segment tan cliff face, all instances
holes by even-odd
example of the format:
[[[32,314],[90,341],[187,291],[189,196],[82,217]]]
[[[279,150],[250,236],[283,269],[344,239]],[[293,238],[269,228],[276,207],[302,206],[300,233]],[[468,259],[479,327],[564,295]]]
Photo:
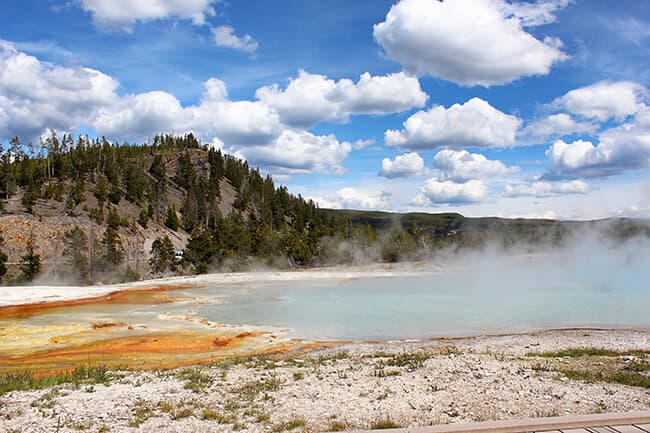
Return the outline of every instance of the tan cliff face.
[[[104,222],[100,225],[91,215],[91,211],[99,208],[98,201],[94,194],[97,185],[89,178],[85,183],[83,197],[79,205],[71,209],[66,209],[67,192],[72,184],[70,180],[62,182],[64,192],[59,200],[38,198],[31,214],[27,212],[21,201],[24,191],[20,188],[7,200],[3,200],[3,209],[0,213],[0,233],[4,239],[4,244],[0,249],[8,255],[8,273],[5,280],[10,281],[20,276],[19,265],[22,257],[26,252],[31,237],[36,251],[41,257],[42,271],[37,279],[50,278],[65,280],[65,269],[68,261],[64,254],[64,233],[76,227],[81,228],[89,240],[89,249],[91,248],[90,239],[95,238],[100,244],[106,228],[105,220],[110,208],[114,208],[121,218],[125,219],[128,224],[119,228],[118,232],[122,246],[124,260],[120,267],[122,271],[128,266],[142,276],[147,276],[150,270],[148,262],[152,243],[159,236],[168,235],[177,251],[184,249],[190,235],[181,228],[177,231],[173,231],[164,226],[165,216],[164,212],[148,220],[146,229],[137,222],[143,208],[123,197],[117,205],[108,202],[103,205]],[[165,197],[165,205],[173,205],[180,217],[184,192],[174,181],[172,175],[177,169],[178,155],[166,155],[165,168],[168,175]],[[222,215],[228,215],[233,209],[236,193],[232,185],[224,178],[220,185],[221,196],[218,202],[218,208]],[[188,152],[197,172],[205,169],[207,152],[191,148]],[[141,161],[144,166],[150,165],[151,161]]]
[[[33,243],[35,252],[41,256],[42,271],[38,278],[52,278],[65,280],[65,272],[68,265],[68,259],[64,254],[64,233],[76,226],[81,228],[90,240],[92,236],[100,242],[105,228],[97,224],[88,218],[67,216],[38,218],[32,215],[20,214],[4,215],[0,217],[0,230],[5,242],[2,249],[8,256],[8,275],[9,279],[20,275],[19,267],[22,256],[26,253],[30,239]],[[120,228],[120,235],[125,263],[143,271],[147,271],[148,252],[143,249],[148,231],[141,228]]]

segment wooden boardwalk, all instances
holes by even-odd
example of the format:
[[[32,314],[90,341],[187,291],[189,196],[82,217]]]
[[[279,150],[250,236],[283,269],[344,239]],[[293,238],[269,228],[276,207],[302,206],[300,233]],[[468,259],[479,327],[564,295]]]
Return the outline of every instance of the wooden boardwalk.
[[[543,433],[650,433],[650,411],[614,414],[602,414],[578,416],[571,416],[540,418],[521,420],[497,421],[482,422],[469,424],[452,424],[435,426],[407,428],[388,430],[392,433]],[[385,430],[377,430],[373,432],[388,432]]]

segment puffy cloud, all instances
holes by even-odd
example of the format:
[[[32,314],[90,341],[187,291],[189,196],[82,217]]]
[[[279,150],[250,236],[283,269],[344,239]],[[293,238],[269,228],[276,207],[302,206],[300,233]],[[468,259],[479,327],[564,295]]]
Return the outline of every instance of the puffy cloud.
[[[367,147],[376,143],[376,140],[373,138],[369,139],[364,139],[356,140],[352,145],[355,150],[361,150]]]
[[[505,190],[502,196],[509,197],[523,197],[527,196],[540,198],[547,197],[570,194],[585,194],[591,191],[590,185],[580,180],[574,180],[570,182],[558,183],[552,183],[541,181],[535,182],[531,184],[507,185]]]
[[[228,99],[225,84],[220,80],[212,78],[205,83],[205,91],[199,104],[186,107],[182,107],[176,97],[165,92],[157,91],[121,97],[118,102],[100,109],[97,117],[92,123],[97,132],[104,135],[121,139],[143,140],[160,131],[193,132],[203,139],[210,140],[215,136],[232,146],[243,146],[257,144],[267,144],[279,136],[283,128],[276,113],[264,104],[250,101],[232,101]]]
[[[472,98],[463,105],[455,104],[446,110],[443,106],[435,106],[426,111],[419,111],[408,118],[403,124],[403,130],[386,130],[385,135],[385,141],[388,145],[399,146],[415,150],[430,150],[439,147],[506,147],[515,145],[515,134],[522,121],[516,117],[506,114],[494,108],[487,102],[479,98]]]
[[[545,153],[550,160],[551,170],[543,177],[550,178],[570,177],[573,175],[576,177],[591,177],[601,172],[601,168],[606,164],[607,156],[589,141],[577,140],[571,143],[567,143],[561,140],[557,140]]]
[[[551,165],[543,177],[547,179],[603,177],[619,174],[634,170],[650,167],[650,109],[646,108],[637,114],[633,121],[615,128],[608,129],[599,135],[600,142],[595,146],[592,142],[579,140],[569,143],[558,140],[545,152]]]
[[[570,4],[571,0],[544,0],[546,1],[531,2],[503,3],[501,5],[503,11],[509,16],[516,16],[524,27],[533,27],[552,23],[556,21],[555,12],[566,7]]]
[[[335,81],[323,75],[309,73],[301,70],[298,77],[291,80],[287,87],[283,90],[276,84],[259,88],[255,93],[258,99],[277,110],[283,122],[293,127],[309,127],[321,121],[346,121],[351,114],[386,114],[404,111],[416,107],[423,107],[429,97],[421,89],[418,79],[407,75],[402,72],[381,76],[373,76],[368,73],[362,74],[357,84],[347,78]]]
[[[314,200],[322,207],[336,209],[358,209],[381,210],[386,210],[391,208],[391,194],[384,191],[377,195],[367,193],[351,187],[345,187],[326,197]]]
[[[433,165],[440,171],[439,178],[442,180],[450,180],[458,182],[462,182],[472,179],[481,179],[508,174],[517,171],[518,167],[507,168],[501,161],[487,159],[483,154],[470,153],[465,150],[460,150],[444,149],[437,153],[433,159]]]
[[[473,180],[463,183],[459,183],[451,181],[441,181],[435,178],[428,180],[420,189],[421,194],[414,199],[413,204],[419,206],[423,206],[428,203],[437,204],[457,204],[478,202],[484,199],[487,194],[487,188],[483,182],[479,180]]]
[[[232,26],[224,25],[212,29],[216,45],[222,47],[230,48],[251,53],[255,52],[258,47],[258,43],[254,38],[247,34],[238,37],[234,32],[234,28]]]
[[[382,164],[382,168],[379,175],[390,179],[395,178],[421,175],[426,172],[423,160],[417,153],[414,152],[396,156],[394,161],[387,158],[383,159]]]
[[[574,134],[593,133],[597,130],[597,125],[587,122],[579,122],[575,120],[569,115],[565,113],[559,113],[550,115],[532,122],[528,125],[518,134],[522,139],[524,143],[536,144],[544,141],[552,137],[560,137]]]
[[[36,58],[16,50],[13,45],[0,40],[0,139],[19,134],[24,139],[33,140],[50,128],[61,131],[68,131],[88,121],[97,113],[100,107],[113,104],[118,99],[114,92],[118,85],[116,80],[94,69],[79,67],[65,67],[42,62]]]
[[[349,142],[339,142],[333,134],[320,136],[304,131],[288,130],[283,131],[278,138],[268,145],[262,146],[249,146],[241,148],[241,154],[252,163],[270,169],[275,173],[290,174],[323,173],[332,172],[343,173],[342,163],[350,153],[352,146]]]
[[[193,133],[202,140],[248,158],[254,163],[262,165],[276,173],[342,172],[342,163],[351,151],[353,144],[339,141],[334,135],[318,136],[305,131],[289,129],[280,120],[278,113],[271,107],[260,101],[234,101],[229,99],[225,83],[215,78],[206,81],[204,93],[197,104],[183,106],[174,95],[161,91],[157,91],[119,96],[115,93],[118,83],[110,77],[92,69],[79,67],[63,67],[41,62],[36,58],[17,51],[13,45],[0,40],[0,139],[5,140],[16,134],[27,140],[34,140],[51,128],[59,131],[70,132],[81,126],[90,126],[99,134],[117,140],[143,141],[160,132]],[[354,146],[363,147],[370,142],[358,141]]]
[[[565,108],[571,112],[587,118],[593,118],[603,121],[613,118],[623,120],[628,116],[636,114],[643,106],[642,100],[648,93],[645,87],[633,82],[625,81],[612,82],[604,81],[592,85],[572,90],[556,100],[550,105]]]
[[[429,96],[422,90],[418,79],[402,72],[389,74],[384,76],[374,76],[366,72],[361,75],[357,83],[349,79],[340,79],[329,98],[341,104],[341,112],[355,114],[373,114],[377,115],[394,113],[424,106]]]
[[[91,13],[94,23],[100,26],[119,28],[129,32],[134,22],[169,18],[173,17],[192,20],[194,24],[204,24],[207,16],[215,16],[215,11],[211,5],[217,0],[76,0],[80,7]]]
[[[504,0],[474,0],[452,1],[420,0],[402,0],[391,8],[384,21],[374,26],[374,38],[384,49],[388,57],[400,62],[408,71],[423,75],[428,74],[463,85],[480,85],[487,86],[507,83],[524,76],[548,74],[553,64],[568,58],[561,50],[561,41],[549,37],[541,41],[525,31],[523,27],[548,23],[554,19],[553,12],[567,4],[566,0],[543,4],[514,5]]]
[[[267,105],[272,107],[278,112],[285,123],[298,127],[304,127],[312,125],[322,120],[328,120],[333,121],[338,120],[339,113],[335,102],[328,100],[327,96],[335,87],[335,82],[322,75],[308,73],[301,70],[297,78],[292,79],[285,90],[281,90],[277,84],[259,88],[256,92],[256,97]]]

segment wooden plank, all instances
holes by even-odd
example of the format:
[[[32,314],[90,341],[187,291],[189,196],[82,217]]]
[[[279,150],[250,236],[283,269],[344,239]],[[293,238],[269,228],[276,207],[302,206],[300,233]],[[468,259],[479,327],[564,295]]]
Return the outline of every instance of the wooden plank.
[[[620,426],[611,427],[618,433],[643,433],[643,431],[637,427],[632,425],[622,425]]]
[[[564,433],[589,433],[588,429],[580,428],[578,429],[562,429],[561,432]]]
[[[650,411],[640,412],[584,415],[580,416],[569,416],[527,419],[523,420],[491,421],[469,424],[453,424],[423,427],[416,427],[388,430],[375,430],[376,433],[456,433],[512,433],[560,431],[564,433],[573,429],[582,429],[581,433],[587,433],[586,427],[629,425],[646,425],[650,430]],[[642,429],[639,433],[643,433]]]

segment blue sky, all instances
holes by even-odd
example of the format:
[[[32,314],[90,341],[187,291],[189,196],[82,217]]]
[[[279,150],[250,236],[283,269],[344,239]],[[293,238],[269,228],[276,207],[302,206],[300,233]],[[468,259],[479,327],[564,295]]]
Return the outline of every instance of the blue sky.
[[[49,130],[107,136],[111,140],[143,142],[158,132],[194,132],[201,140],[247,159],[290,187],[291,191],[316,200],[323,206],[401,211],[460,212],[466,215],[524,216],[581,219],[615,216],[650,217],[650,9],[640,1],[537,0],[533,1],[481,0],[238,1],[212,0],[31,0],[3,2],[0,6],[0,142],[5,143],[14,135],[35,143]]]

